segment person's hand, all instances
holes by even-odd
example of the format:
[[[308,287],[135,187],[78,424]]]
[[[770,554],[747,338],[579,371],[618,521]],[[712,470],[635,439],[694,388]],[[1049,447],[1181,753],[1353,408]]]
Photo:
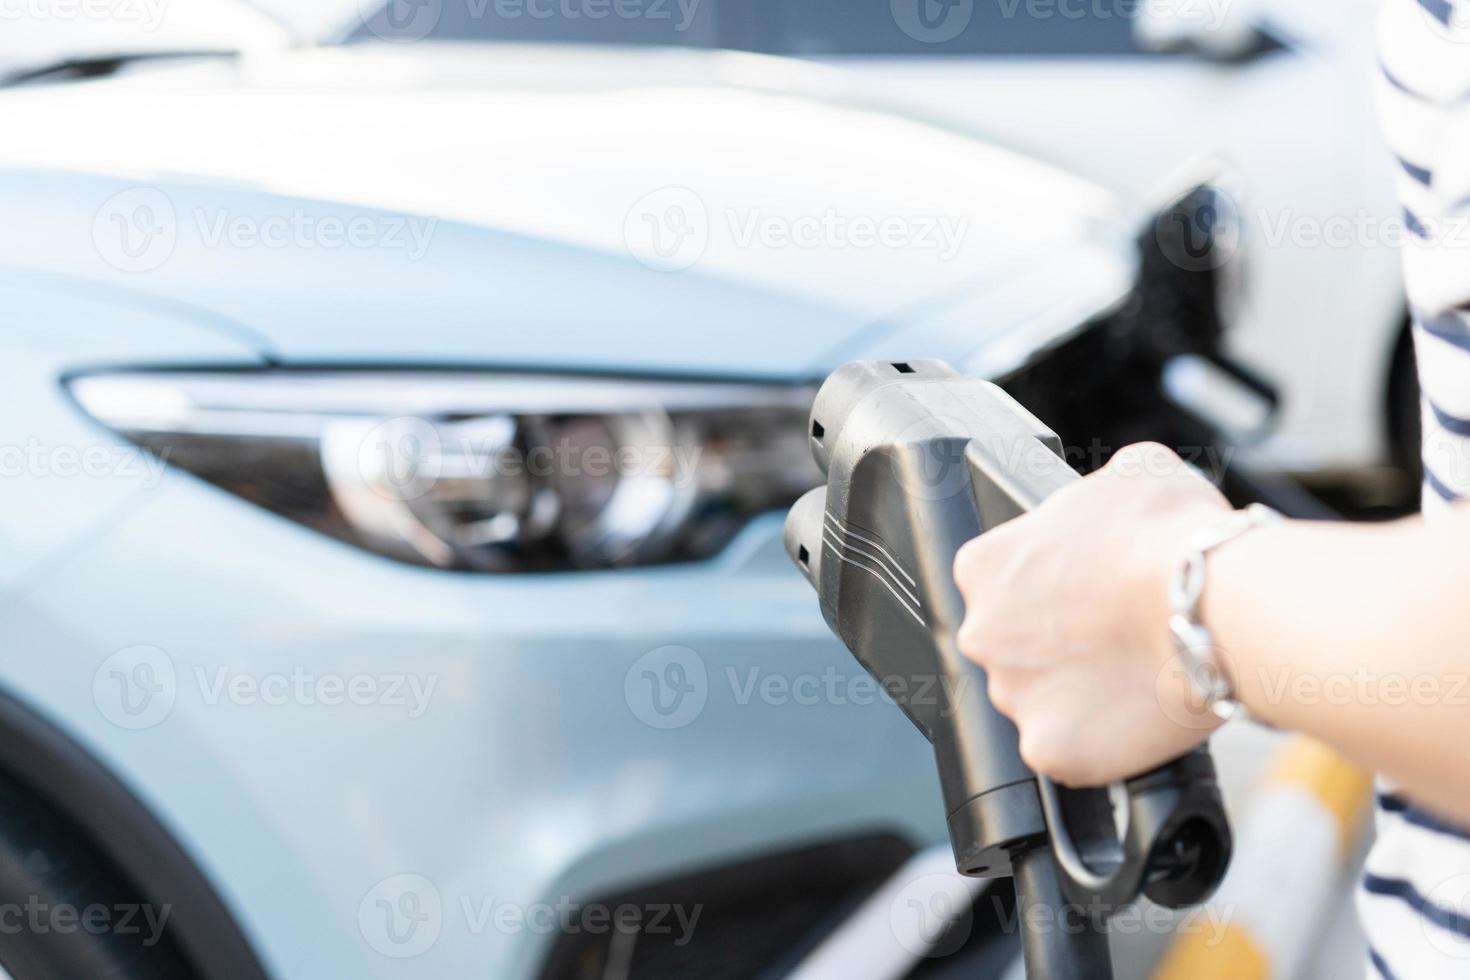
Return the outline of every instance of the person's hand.
[[[1165,679],[1175,656],[1169,632],[1168,581],[1184,557],[1191,533],[1229,513],[1229,504],[1215,488],[1163,445],[1139,444],[1121,449],[1105,468],[1053,495],[1036,509],[969,542],[958,553],[953,570],[967,610],[959,635],[960,650],[987,670],[990,700],[1019,727],[1021,756],[1031,768],[1067,785],[1088,787],[1138,775],[1202,743],[1216,722],[1203,720],[1174,671]]]

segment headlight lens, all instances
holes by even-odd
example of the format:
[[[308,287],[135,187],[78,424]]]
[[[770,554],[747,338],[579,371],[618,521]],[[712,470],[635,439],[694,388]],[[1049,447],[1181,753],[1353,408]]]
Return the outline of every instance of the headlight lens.
[[[431,566],[509,572],[624,566],[701,558],[721,548],[751,515],[786,505],[821,479],[806,444],[805,419],[814,392],[807,388],[774,385],[636,381],[552,376],[433,372],[312,372],[278,371],[116,373],[73,377],[69,388],[84,409],[108,427],[166,460],[265,508],[383,555]]]

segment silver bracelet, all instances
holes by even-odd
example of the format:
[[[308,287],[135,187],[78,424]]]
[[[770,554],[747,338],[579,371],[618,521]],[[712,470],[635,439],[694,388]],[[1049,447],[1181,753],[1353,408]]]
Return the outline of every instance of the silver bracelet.
[[[1191,536],[1186,556],[1171,580],[1169,590],[1171,613],[1169,623],[1176,654],[1192,687],[1211,713],[1223,720],[1245,715],[1245,709],[1236,698],[1232,681],[1216,649],[1211,631],[1201,620],[1199,608],[1207,579],[1206,559],[1209,553],[1252,529],[1282,519],[1279,513],[1261,504],[1253,504],[1217,523],[1198,530]]]

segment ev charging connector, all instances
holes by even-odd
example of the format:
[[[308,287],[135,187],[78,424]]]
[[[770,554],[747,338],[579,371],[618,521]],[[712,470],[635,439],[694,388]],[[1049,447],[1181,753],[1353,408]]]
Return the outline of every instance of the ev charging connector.
[[[969,539],[1032,508],[1079,476],[1064,460],[1059,437],[996,385],[961,375],[942,361],[853,362],[833,372],[818,392],[810,418],[810,446],[828,481],[796,502],[785,523],[786,551],[816,589],[826,621],[863,666],[881,682],[934,747],[957,869],[970,876],[1014,876],[1027,975],[1038,980],[1112,977],[1105,920],[1142,894],[1171,909],[1198,904],[1215,889],[1228,863],[1232,840],[1209,753],[1204,747],[1111,789],[1070,790],[1032,772],[1019,757],[1017,730],[988,701],[984,672],[960,653],[955,637],[965,610],[951,573],[956,553]],[[1051,928],[1031,928],[1035,906],[1049,910]],[[1114,797],[1127,797],[1121,829],[1114,813]]]

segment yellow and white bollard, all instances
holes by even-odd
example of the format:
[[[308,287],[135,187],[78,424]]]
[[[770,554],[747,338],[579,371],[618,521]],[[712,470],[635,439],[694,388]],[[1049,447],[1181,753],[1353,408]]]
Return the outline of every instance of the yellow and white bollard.
[[[1341,885],[1372,802],[1372,778],[1316,740],[1296,736],[1279,749],[1253,795],[1235,835],[1236,846],[1230,870],[1205,911],[1206,921],[1224,923],[1223,929],[1182,931],[1156,968],[1152,980],[1291,980],[1306,960],[1341,894]]]

